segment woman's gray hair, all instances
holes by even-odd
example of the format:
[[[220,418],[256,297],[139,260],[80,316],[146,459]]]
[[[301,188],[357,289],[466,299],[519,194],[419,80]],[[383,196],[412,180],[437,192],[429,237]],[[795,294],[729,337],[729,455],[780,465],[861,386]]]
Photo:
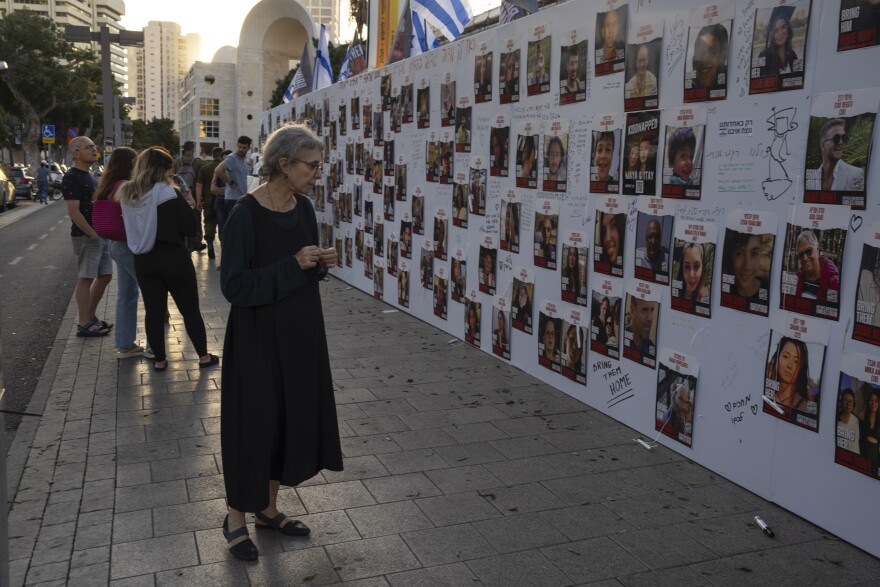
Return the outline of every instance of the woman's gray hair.
[[[819,244],[816,235],[812,231],[808,230],[804,230],[797,236],[797,247],[805,243],[817,248],[818,248]]]
[[[315,150],[323,150],[324,145],[320,138],[306,125],[294,123],[290,123],[275,130],[268,138],[263,148],[261,159],[262,165],[260,169],[260,175],[265,178],[270,179],[282,173],[280,166],[280,159],[286,159],[292,163],[294,159],[298,159],[304,151]]]

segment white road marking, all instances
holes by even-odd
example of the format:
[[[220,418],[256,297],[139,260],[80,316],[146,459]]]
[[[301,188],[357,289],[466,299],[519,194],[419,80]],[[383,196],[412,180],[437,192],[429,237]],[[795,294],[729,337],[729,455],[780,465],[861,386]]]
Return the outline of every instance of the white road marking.
[[[38,245],[36,244],[32,244],[25,250],[30,251],[31,251],[35,249]]]
[[[9,264],[10,265],[15,265],[24,258],[20,256],[11,261]]]
[[[51,227],[47,230],[53,231],[57,228],[54,226],[52,227]]]
[[[48,233],[45,233],[38,237],[41,240],[45,239],[48,235]]]

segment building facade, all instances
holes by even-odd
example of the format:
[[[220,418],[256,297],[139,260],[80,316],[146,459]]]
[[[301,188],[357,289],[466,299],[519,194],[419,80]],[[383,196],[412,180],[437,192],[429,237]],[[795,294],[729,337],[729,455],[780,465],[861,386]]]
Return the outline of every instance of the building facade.
[[[239,133],[235,121],[236,65],[232,63],[206,63],[197,61],[181,79],[179,84],[180,106],[180,125],[179,130],[181,143],[191,140],[196,143],[196,153],[210,155],[214,147],[234,149]]]

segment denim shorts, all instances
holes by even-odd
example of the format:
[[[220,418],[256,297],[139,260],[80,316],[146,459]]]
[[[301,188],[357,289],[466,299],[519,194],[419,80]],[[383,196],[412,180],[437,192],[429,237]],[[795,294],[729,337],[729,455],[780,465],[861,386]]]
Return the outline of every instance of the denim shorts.
[[[74,252],[77,257],[78,269],[78,278],[89,278],[93,279],[99,276],[112,275],[112,260],[110,255],[108,242],[105,238],[92,239],[85,235],[81,236],[72,237],[73,247]]]

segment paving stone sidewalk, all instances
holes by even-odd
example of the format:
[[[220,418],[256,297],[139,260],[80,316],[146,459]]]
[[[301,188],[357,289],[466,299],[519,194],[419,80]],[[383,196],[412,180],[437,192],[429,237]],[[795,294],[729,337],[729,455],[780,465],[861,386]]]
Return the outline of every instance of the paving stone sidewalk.
[[[649,452],[632,442],[637,433],[495,358],[452,339],[450,335],[375,300],[333,278],[322,286],[346,471],[323,473],[299,487],[282,489],[279,507],[312,527],[310,539],[288,538],[249,527],[262,555],[257,563],[240,563],[227,552],[220,528],[225,511],[219,436],[220,369],[201,370],[174,306],[169,326],[169,370],[156,374],[144,359],[117,360],[112,338],[82,339],[75,337],[73,302],[29,409],[43,416],[23,422],[9,453],[10,494],[15,496],[9,516],[12,585],[145,586],[339,584],[366,586],[440,585],[547,586],[580,585],[877,585],[879,560],[661,446]],[[219,274],[204,256],[195,255],[211,352],[221,355],[228,305],[220,294]],[[767,538],[752,522],[757,513],[774,527],[776,539]],[[112,317],[114,289],[111,285],[102,313]]]

